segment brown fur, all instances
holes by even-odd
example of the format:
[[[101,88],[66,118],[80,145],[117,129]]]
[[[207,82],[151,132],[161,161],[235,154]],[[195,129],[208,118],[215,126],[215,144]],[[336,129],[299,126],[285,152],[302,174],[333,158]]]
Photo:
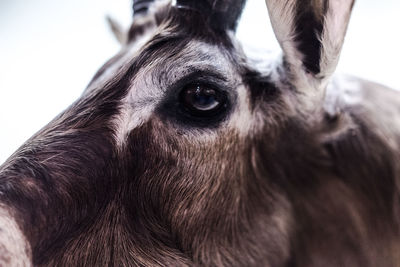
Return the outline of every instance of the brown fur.
[[[123,50],[100,70],[80,99],[24,144],[0,169],[0,203],[18,224],[15,231],[24,236],[21,245],[34,266],[327,266],[399,266],[399,157],[400,125],[390,125],[390,119],[398,115],[399,94],[378,85],[357,80],[361,90],[359,103],[349,105],[341,93],[353,90],[347,83],[327,90],[334,100],[327,97],[312,111],[301,106],[303,95],[297,90],[285,63],[267,74],[256,70],[242,52],[229,31],[223,31],[210,22],[194,7],[178,8],[167,5],[159,7],[131,27],[129,43],[136,42],[142,35],[155,34],[150,41],[134,53]],[[179,76],[191,77],[194,71],[203,78],[221,82],[220,86],[228,88],[231,99],[230,109],[221,120],[196,121],[181,117],[170,103],[181,81],[169,83]],[[128,105],[150,104],[133,102],[122,105],[134,89],[146,95],[148,88],[163,89],[161,99],[149,117],[131,130],[121,146],[116,139],[116,119]],[[128,55],[133,55],[104,82],[98,82],[107,70]],[[252,116],[248,128],[232,123],[246,112],[238,107],[247,107]],[[180,63],[175,57],[184,52],[185,72],[174,72]],[[0,243],[0,251],[12,255],[14,247]],[[207,71],[198,72],[199,62],[205,65]],[[9,263],[6,257],[0,255],[0,264]],[[192,50],[213,47],[212,51]],[[239,94],[240,87],[245,89],[245,96]],[[145,82],[138,81],[145,74]],[[0,242],[4,230],[0,228]],[[143,26],[142,21],[153,22]]]

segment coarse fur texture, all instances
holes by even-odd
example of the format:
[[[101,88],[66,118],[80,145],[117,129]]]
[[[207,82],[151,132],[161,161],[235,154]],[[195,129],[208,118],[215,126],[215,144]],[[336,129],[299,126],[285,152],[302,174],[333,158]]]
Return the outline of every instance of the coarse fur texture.
[[[233,33],[245,1],[240,0],[186,1],[137,1],[133,25],[124,36],[115,22],[111,24],[122,45],[121,51],[100,69],[80,98],[28,141],[0,167],[0,266],[224,266],[347,267],[400,266],[399,205],[400,145],[399,93],[380,85],[350,77],[334,77],[333,72],[337,64],[353,4],[353,0],[267,0],[271,21],[283,51],[282,61],[272,62],[268,71],[258,69],[244,53]],[[194,83],[215,89],[227,99],[222,108],[206,117],[194,115],[182,106],[181,92]]]

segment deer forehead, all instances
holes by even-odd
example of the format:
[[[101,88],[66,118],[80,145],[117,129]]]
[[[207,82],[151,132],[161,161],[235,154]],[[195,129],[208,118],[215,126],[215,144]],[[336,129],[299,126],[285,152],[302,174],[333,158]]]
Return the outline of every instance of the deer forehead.
[[[119,113],[114,119],[115,135],[116,143],[120,146],[124,145],[130,132],[147,122],[155,113],[156,108],[171,92],[169,90],[173,84],[196,71],[201,71],[215,73],[224,78],[224,86],[235,93],[237,97],[230,119],[220,126],[223,127],[237,130],[238,133],[245,134],[249,128],[250,130],[251,116],[247,89],[243,84],[240,74],[227,54],[221,47],[211,44],[196,40],[190,40],[179,53],[173,55],[169,54],[156,58],[148,60],[149,64],[141,68],[132,79],[128,92],[122,101],[119,109]],[[196,136],[208,140],[215,138],[217,136],[215,131],[206,131],[202,130],[203,135],[199,135],[199,131],[192,129],[187,134],[196,134]]]

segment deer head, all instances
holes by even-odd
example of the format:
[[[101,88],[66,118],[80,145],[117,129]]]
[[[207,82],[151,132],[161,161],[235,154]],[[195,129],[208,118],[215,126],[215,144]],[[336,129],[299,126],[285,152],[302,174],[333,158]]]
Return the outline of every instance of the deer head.
[[[121,51],[101,68],[80,98],[23,146],[2,166],[0,174],[0,197],[4,218],[0,226],[11,225],[9,233],[0,231],[0,247],[6,254],[36,266],[75,265],[96,266],[109,265],[126,266],[378,266],[384,258],[388,264],[395,262],[392,253],[399,243],[392,238],[397,231],[394,222],[395,155],[385,132],[369,131],[377,123],[344,102],[340,89],[330,85],[338,60],[354,0],[266,0],[272,25],[283,52],[281,59],[270,63],[268,70],[260,70],[247,58],[235,36],[235,30],[244,4],[243,0],[209,0],[133,1],[134,21],[125,37],[119,38],[123,43]],[[12,235],[17,246],[8,245]],[[122,32],[113,27],[120,37]]]

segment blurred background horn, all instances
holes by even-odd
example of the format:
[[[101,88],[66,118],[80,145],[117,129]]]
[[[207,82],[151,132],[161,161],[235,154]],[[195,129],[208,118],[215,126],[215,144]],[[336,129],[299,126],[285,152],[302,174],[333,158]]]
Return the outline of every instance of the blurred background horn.
[[[208,18],[208,22],[211,23],[212,27],[222,30],[226,30],[226,29],[235,31],[237,27],[238,21],[247,0],[177,0],[175,5],[179,8],[188,8],[196,10],[202,13],[204,17]]]

